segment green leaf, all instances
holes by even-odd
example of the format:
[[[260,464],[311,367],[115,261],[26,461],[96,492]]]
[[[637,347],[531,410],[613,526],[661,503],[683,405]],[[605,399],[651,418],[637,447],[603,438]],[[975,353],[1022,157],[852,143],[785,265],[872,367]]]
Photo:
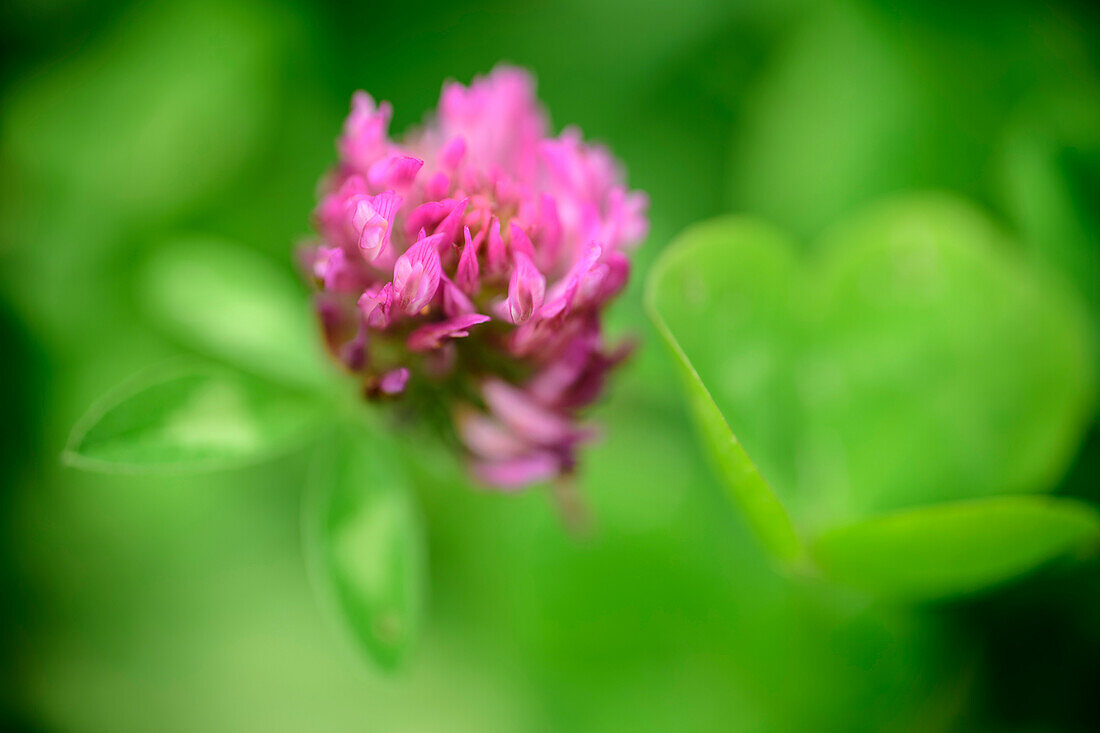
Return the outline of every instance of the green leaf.
[[[303,537],[312,575],[359,646],[380,666],[389,670],[399,665],[419,630],[425,597],[426,563],[421,519],[393,442],[376,430],[355,425],[319,452],[307,496]]]
[[[319,331],[303,289],[290,273],[259,254],[228,241],[198,236],[167,241],[150,258],[139,280],[145,308],[165,330],[188,345],[257,374],[297,385],[319,386],[327,381],[330,371],[322,354]]]
[[[784,506],[798,529],[812,533],[884,513],[931,503],[1050,489],[1071,460],[1091,411],[1094,387],[1087,324],[1073,294],[1036,276],[1016,260],[998,230],[968,204],[942,195],[913,195],[874,206],[809,249],[817,254],[807,258],[790,239],[759,222],[733,216],[692,227],[667,249],[651,272],[647,296],[651,315],[684,372],[691,409],[732,493],[767,546],[783,548]]]
[[[670,249],[653,268],[646,290],[646,307],[656,327],[668,346],[681,373],[691,411],[709,454],[732,497],[765,547],[782,560],[791,560],[799,554],[800,546],[790,516],[734,433],[663,315],[669,303],[666,294],[674,298],[680,293],[668,292],[676,287],[668,283],[676,276],[684,257],[690,256],[690,249],[678,246]],[[714,225],[707,224],[683,236],[708,238]],[[761,229],[754,233],[764,240],[770,240],[773,235]],[[697,328],[705,328],[705,324],[695,323]],[[720,232],[725,225],[719,222]]]
[[[112,392],[88,412],[74,429],[63,457],[69,464],[83,469],[116,472],[162,471],[202,471],[223,469],[256,462],[283,453],[310,441],[321,418],[318,402],[308,396],[277,388],[241,375],[224,373],[214,369],[174,364],[150,370]]]
[[[958,502],[903,511],[828,530],[812,543],[810,553],[824,573],[837,581],[893,599],[909,600],[945,597],[1000,582],[1030,570],[1059,555],[1100,543],[1100,516],[1094,508],[1072,500],[1031,496],[1017,496]]]
[[[801,491],[816,489],[831,496],[831,513],[839,519],[859,518],[927,503],[1052,489],[1071,463],[1094,410],[1093,344],[1083,306],[1074,292],[1027,266],[1014,245],[982,214],[964,201],[941,195],[920,195],[891,200],[870,208],[821,240],[815,249],[822,254],[801,317],[807,336],[795,374],[805,429]]]

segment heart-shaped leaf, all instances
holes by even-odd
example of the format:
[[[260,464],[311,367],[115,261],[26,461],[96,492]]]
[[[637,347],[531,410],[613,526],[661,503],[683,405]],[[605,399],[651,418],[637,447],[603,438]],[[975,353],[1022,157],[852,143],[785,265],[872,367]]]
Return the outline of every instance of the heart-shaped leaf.
[[[1075,454],[1094,406],[1093,345],[1082,303],[1071,290],[1029,269],[997,228],[971,205],[945,196],[927,195],[894,200],[871,208],[819,241],[815,250],[821,255],[810,308],[802,317],[808,337],[795,376],[811,448],[800,481],[834,495],[850,494],[832,505],[838,518],[854,518],[931,502],[1051,489]]]
[[[836,580],[898,600],[947,596],[1010,578],[1034,568],[1054,556],[1100,542],[1100,516],[1094,508],[1072,500],[1033,496],[1013,496],[949,503],[903,511],[828,530],[813,542],[809,551],[823,572]]]
[[[1039,279],[1014,259],[995,227],[965,203],[940,195],[921,195],[878,205],[818,243],[807,258],[789,239],[763,224],[735,217],[695,226],[666,251],[651,273],[647,297],[651,314],[686,374],[690,401],[713,453],[747,450],[740,463],[725,461],[723,476],[743,507],[746,495],[767,496],[768,485],[789,510],[796,526],[813,533],[884,513],[926,504],[1050,488],[1071,458],[1091,409],[1093,390],[1089,338],[1076,299]],[[749,511],[751,522],[772,549],[781,523]],[[700,418],[707,394],[717,413]],[[761,474],[744,470],[754,462]]]
[[[321,419],[319,404],[309,396],[274,387],[245,376],[202,367],[174,364],[149,370],[106,396],[75,427],[64,456],[69,464],[89,470],[116,471],[200,471],[224,469],[254,462],[288,451],[309,441]]]
[[[419,630],[425,597],[426,561],[420,516],[400,463],[399,452],[388,437],[359,425],[348,429],[319,451],[307,496],[303,537],[313,576],[360,647],[384,669],[398,666]]]
[[[662,292],[667,286],[663,284],[666,278],[676,277],[677,259],[683,248],[677,244],[677,249],[665,255],[655,267],[646,291],[646,306],[656,327],[666,341],[681,372],[690,408],[703,442],[733,498],[758,536],[769,550],[783,560],[792,560],[799,554],[800,546],[790,516],[733,431],[663,314]],[[767,249],[771,243],[784,248],[785,243],[774,240],[774,234],[759,228],[751,234],[761,239]],[[768,278],[767,268],[760,268],[756,274],[764,279]],[[720,333],[726,324],[714,323],[716,333]],[[761,389],[761,398],[774,391],[769,389]],[[705,324],[696,322],[694,328],[705,329]],[[767,427],[758,425],[758,429],[768,432]],[[766,408],[759,415],[768,415]],[[771,285],[778,287],[779,283],[771,281]]]
[[[206,237],[191,237],[165,242],[150,258],[139,280],[145,308],[166,331],[198,350],[258,374],[296,385],[317,386],[327,381],[329,370],[322,354],[315,320],[310,312],[304,291],[290,274],[257,253],[227,241]]]

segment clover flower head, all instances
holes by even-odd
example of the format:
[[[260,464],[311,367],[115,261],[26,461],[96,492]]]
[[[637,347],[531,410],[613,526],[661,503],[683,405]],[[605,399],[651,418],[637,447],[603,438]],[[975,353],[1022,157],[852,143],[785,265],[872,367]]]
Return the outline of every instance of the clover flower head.
[[[516,488],[573,471],[578,447],[593,433],[580,422],[579,412],[598,397],[607,373],[626,356],[628,348],[607,348],[600,324],[604,307],[625,285],[630,273],[629,251],[647,235],[647,196],[624,186],[621,168],[606,149],[585,142],[574,127],[553,138],[530,76],[521,69],[501,66],[467,86],[445,83],[436,114],[396,143],[388,131],[393,108],[357,91],[337,145],[340,160],[326,178],[314,218],[319,240],[303,249],[307,275],[317,288],[316,307],[329,350],[345,368],[361,378],[369,399],[397,399],[422,389],[443,403],[477,477],[492,486]]]

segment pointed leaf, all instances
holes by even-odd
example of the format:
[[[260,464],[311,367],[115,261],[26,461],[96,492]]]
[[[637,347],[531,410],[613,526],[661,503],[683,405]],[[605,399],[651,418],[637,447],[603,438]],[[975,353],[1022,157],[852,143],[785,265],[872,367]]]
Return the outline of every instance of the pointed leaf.
[[[305,292],[292,275],[261,255],[228,241],[196,236],[167,242],[151,256],[139,281],[145,307],[166,331],[190,346],[252,372],[292,384],[313,386],[325,383],[329,371],[320,347],[320,340]]]
[[[665,309],[678,307],[677,299],[685,295],[676,280],[685,257],[692,257],[690,248],[682,246],[668,250],[654,266],[647,284],[646,306],[652,320],[671,351],[682,376],[691,410],[708,451],[728,489],[762,543],[779,558],[789,561],[799,554],[800,546],[789,514],[736,436],[665,319]],[[708,238],[713,230],[725,236],[730,219],[715,223],[704,224],[684,234],[685,239]],[[751,236],[765,240],[767,252],[776,236],[762,228],[753,230]],[[707,324],[696,324],[698,328],[706,328]]]
[[[1100,543],[1100,516],[1094,508],[1074,500],[1020,495],[951,503],[894,513],[826,531],[811,544],[811,554],[827,577],[886,597],[903,600],[921,600],[953,595],[1013,578],[1063,554]]]
[[[149,370],[106,396],[75,427],[64,456],[67,462],[82,469],[108,471],[201,471],[222,469],[255,462],[288,451],[309,441],[321,418],[319,404],[308,396],[273,387],[246,376],[191,365],[173,364]]]
[[[371,430],[356,426],[320,450],[307,497],[304,538],[312,575],[359,646],[381,667],[389,669],[399,665],[419,630],[425,594],[425,551],[419,513],[399,462],[399,454],[390,441]]]

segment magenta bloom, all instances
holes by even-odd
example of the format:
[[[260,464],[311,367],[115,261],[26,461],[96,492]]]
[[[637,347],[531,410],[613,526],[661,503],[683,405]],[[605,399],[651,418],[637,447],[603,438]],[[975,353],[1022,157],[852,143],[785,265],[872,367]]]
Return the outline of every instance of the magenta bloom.
[[[500,67],[469,85],[445,84],[436,114],[398,143],[389,138],[391,107],[357,91],[338,146],[340,161],[327,178],[314,217],[321,240],[305,249],[306,271],[318,289],[317,309],[330,350],[346,369],[362,377],[369,398],[394,398],[418,390],[445,405],[478,477],[499,487],[518,487],[573,471],[577,447],[592,433],[580,425],[578,412],[597,398],[607,372],[625,357],[627,349],[606,350],[601,330],[601,310],[625,285],[631,268],[627,253],[648,231],[646,195],[626,189],[617,163],[604,148],[585,143],[575,128],[550,138],[547,120],[535,97],[533,79],[521,69]]]

